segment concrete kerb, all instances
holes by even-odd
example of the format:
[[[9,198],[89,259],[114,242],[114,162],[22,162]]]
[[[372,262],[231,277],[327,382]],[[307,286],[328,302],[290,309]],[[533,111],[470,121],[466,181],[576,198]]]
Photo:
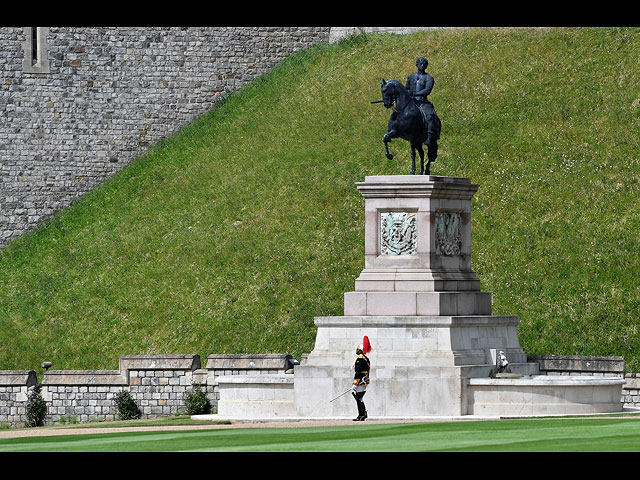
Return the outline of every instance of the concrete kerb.
[[[640,408],[625,407],[622,412],[610,413],[570,414],[530,415],[488,416],[479,415],[445,416],[379,417],[371,416],[364,422],[353,422],[352,417],[281,417],[246,418],[226,416],[215,414],[194,415],[189,418],[194,420],[226,422],[247,424],[258,423],[296,423],[302,426],[309,423],[329,425],[334,424],[347,424],[356,423],[360,424],[375,423],[422,423],[468,421],[494,421],[510,419],[555,418],[594,418],[606,416],[618,416],[627,414],[632,415],[640,414]]]

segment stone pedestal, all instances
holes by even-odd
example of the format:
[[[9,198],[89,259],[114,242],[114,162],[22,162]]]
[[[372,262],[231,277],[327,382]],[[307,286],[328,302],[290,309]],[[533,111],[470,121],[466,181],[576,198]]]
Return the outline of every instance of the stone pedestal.
[[[349,391],[354,377],[355,348],[367,335],[372,343],[370,383],[364,399],[370,418],[460,417],[466,415],[563,415],[622,411],[621,393],[624,379],[601,377],[586,379],[539,375],[539,363],[529,362],[519,343],[517,331],[520,317],[491,315],[491,293],[480,291],[480,282],[471,268],[471,233],[470,202],[478,187],[465,178],[426,176],[372,176],[357,185],[365,200],[365,266],[355,282],[355,290],[344,294],[344,316],[316,317],[317,334],[314,350],[295,367],[293,377],[285,375],[244,376],[240,378],[219,377],[221,414],[237,418],[353,418],[356,414],[356,404]],[[495,374],[500,351],[504,352],[509,363],[507,373]]]
[[[317,335],[314,349],[300,366],[296,366],[294,391],[297,414],[301,416],[347,416],[355,414],[355,403],[349,394],[330,402],[352,383],[356,347],[367,334],[374,348],[369,356],[372,362],[371,381],[365,400],[370,416],[406,416],[463,415],[467,414],[466,381],[473,377],[488,377],[495,365],[495,351],[505,351],[508,361],[528,375],[537,373],[535,365],[526,363],[526,356],[520,347],[517,334],[518,316],[491,316],[491,293],[480,291],[480,281],[471,267],[471,199],[479,187],[464,178],[425,176],[370,176],[356,186],[365,198],[365,266],[355,283],[355,290],[344,294],[344,317],[316,317]]]
[[[478,187],[465,178],[402,175],[366,177],[365,181],[356,185],[365,199],[365,267],[355,284],[356,292],[392,291],[397,292],[476,292],[480,290],[480,282],[471,268],[471,235],[470,202]]]
[[[471,268],[471,236],[470,201],[479,187],[462,178],[405,175],[368,177],[357,185],[365,200],[365,267],[355,282],[355,291],[345,294],[344,315],[491,315],[491,293],[480,292],[480,281]]]

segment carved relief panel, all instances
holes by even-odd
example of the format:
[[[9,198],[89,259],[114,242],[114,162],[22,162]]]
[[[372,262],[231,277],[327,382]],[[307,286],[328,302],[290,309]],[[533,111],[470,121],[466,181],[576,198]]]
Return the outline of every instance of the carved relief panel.
[[[417,249],[417,235],[416,216],[415,212],[382,212],[380,215],[380,255],[412,255],[416,253]]]
[[[462,250],[461,229],[461,212],[435,212],[435,246],[437,255],[443,255],[447,256],[460,255]]]

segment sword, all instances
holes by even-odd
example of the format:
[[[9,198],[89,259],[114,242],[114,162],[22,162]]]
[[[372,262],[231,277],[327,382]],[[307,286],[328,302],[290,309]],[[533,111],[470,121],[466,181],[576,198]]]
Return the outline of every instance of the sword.
[[[336,397],[329,401],[332,402],[337,399],[348,393],[352,391],[352,387],[350,388]]]

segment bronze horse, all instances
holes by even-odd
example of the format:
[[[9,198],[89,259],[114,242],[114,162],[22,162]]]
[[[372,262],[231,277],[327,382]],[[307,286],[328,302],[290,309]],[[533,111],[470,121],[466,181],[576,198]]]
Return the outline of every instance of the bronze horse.
[[[416,103],[405,86],[397,80],[385,81],[381,80],[382,102],[387,109],[396,106],[389,119],[387,132],[383,137],[385,148],[386,157],[391,160],[394,156],[389,153],[388,143],[395,138],[401,138],[410,142],[412,164],[411,175],[415,174],[416,168],[415,156],[417,151],[420,157],[420,174],[430,175],[430,165],[437,157],[437,138],[429,137],[427,126],[427,118]],[[424,154],[423,145],[427,140],[428,154],[428,163],[424,165]],[[434,115],[434,120],[440,125],[439,119]]]

